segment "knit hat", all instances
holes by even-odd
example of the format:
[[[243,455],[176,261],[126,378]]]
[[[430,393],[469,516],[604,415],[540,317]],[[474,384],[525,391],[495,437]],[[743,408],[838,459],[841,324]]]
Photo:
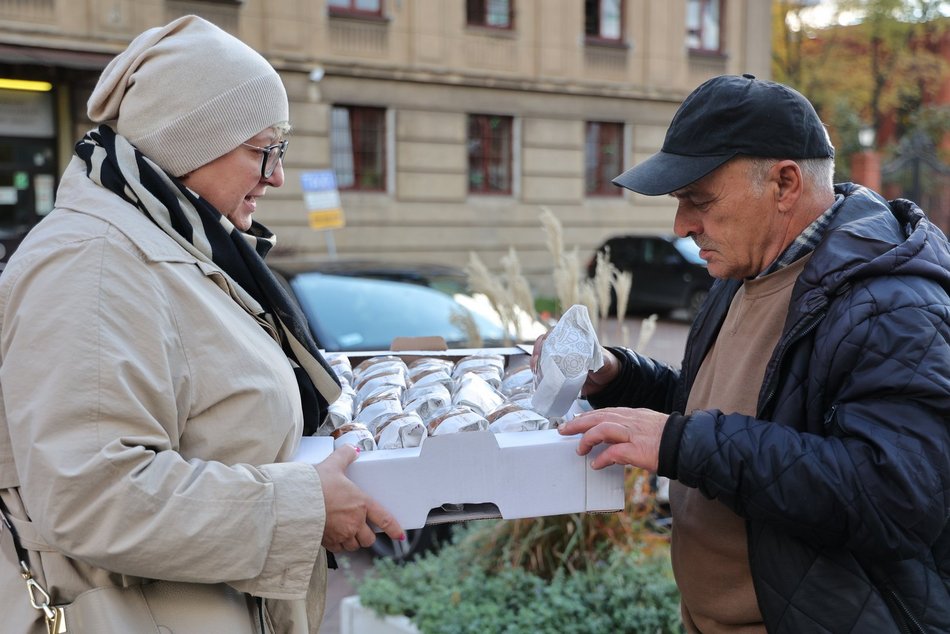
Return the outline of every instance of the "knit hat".
[[[277,72],[262,56],[241,41],[200,17],[189,15],[142,33],[105,68],[88,102],[88,115],[94,123],[111,122],[118,133],[125,137],[145,155],[174,177],[181,176],[225,154],[265,129],[288,121],[289,109],[286,91]]]

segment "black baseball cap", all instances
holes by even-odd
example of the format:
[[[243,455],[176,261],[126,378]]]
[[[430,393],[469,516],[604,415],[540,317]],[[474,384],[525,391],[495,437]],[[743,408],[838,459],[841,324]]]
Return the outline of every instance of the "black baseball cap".
[[[763,158],[793,159],[834,158],[834,151],[824,127],[811,103],[802,95],[790,87],[774,82],[756,79],[753,75],[722,75],[706,81],[690,94],[678,109],[669,127],[661,151],[613,179],[612,183],[646,195],[663,195],[678,190],[703,177],[738,155]]]

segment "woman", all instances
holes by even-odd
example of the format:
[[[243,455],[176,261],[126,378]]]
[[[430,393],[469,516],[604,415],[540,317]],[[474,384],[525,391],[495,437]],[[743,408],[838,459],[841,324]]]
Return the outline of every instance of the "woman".
[[[312,433],[340,387],[308,334],[305,323],[260,259],[274,240],[251,216],[268,187],[282,186],[289,102],[278,74],[258,53],[203,19],[188,16],[140,35],[105,69],[89,101],[89,117],[101,125],[81,140],[57,192],[57,208],[30,233],[0,278],[0,391],[0,501],[22,547],[15,549],[10,529],[1,533],[0,603],[5,633],[34,633],[65,617],[67,632],[317,632],[323,611],[328,550],[360,548],[375,540],[370,521],[396,540],[405,537],[396,522],[343,475],[356,450],[346,446],[317,466],[288,462],[302,433]],[[31,590],[36,602],[65,607],[64,611],[31,608],[18,559],[37,583]]]

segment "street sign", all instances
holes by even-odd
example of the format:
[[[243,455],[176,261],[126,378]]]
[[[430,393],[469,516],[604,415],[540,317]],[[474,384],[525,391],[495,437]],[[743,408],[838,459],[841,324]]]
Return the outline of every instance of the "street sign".
[[[309,211],[309,225],[311,229],[323,229],[342,228],[344,225],[343,211],[339,209],[331,209],[331,210]]]
[[[304,203],[309,213],[309,226],[313,229],[335,229],[345,227],[345,222],[339,192],[337,188],[334,170],[315,170],[303,172],[301,176],[301,185],[303,192]]]

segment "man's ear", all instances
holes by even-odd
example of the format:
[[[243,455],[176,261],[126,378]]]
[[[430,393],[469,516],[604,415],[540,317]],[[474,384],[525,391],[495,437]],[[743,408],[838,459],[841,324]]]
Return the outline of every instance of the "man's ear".
[[[787,212],[793,208],[803,195],[804,181],[800,166],[793,160],[783,160],[773,165],[772,174],[778,185],[776,197],[776,203],[780,212]]]

